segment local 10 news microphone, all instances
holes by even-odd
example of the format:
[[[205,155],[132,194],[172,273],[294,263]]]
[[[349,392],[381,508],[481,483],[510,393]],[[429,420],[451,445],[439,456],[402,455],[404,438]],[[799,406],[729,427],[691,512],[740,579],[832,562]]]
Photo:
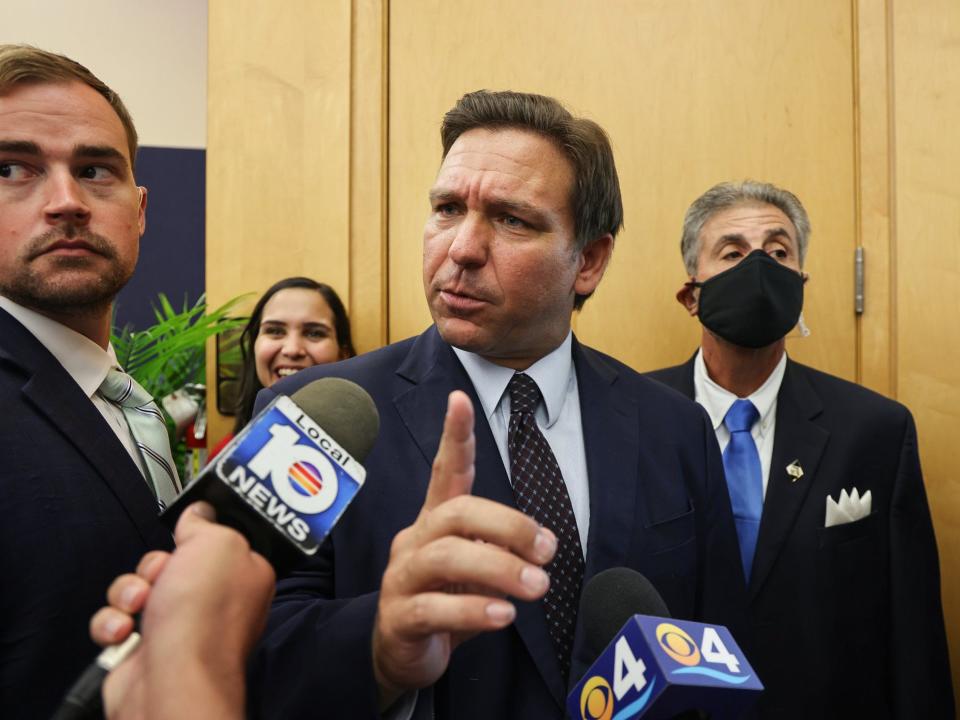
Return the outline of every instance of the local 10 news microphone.
[[[731,720],[741,717],[756,701],[763,689],[761,682],[727,629],[723,626],[673,619],[658,592],[642,574],[626,568],[612,568],[595,575],[584,588],[579,611],[584,637],[580,658],[596,658],[568,696],[567,711],[572,720],[628,720],[634,718],[662,720],[689,712],[685,717]]]
[[[379,415],[370,394],[354,383],[340,378],[323,378],[306,385],[291,396],[277,396],[209,463],[160,517],[172,530],[185,507],[202,499],[215,507],[218,523],[231,527],[245,536],[253,550],[265,557],[273,566],[279,579],[314,554],[363,485],[366,474],[362,463],[375,442],[379,429]],[[135,631],[122,644],[106,648],[71,687],[53,720],[73,720],[102,717],[101,686],[107,674],[135,650],[141,637]]]

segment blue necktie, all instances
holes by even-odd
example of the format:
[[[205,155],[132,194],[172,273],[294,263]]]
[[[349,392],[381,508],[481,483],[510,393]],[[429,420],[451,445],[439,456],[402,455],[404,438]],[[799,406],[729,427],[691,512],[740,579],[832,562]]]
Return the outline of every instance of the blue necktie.
[[[723,421],[730,433],[730,440],[723,453],[723,462],[739,543],[745,578],[749,584],[752,564],[756,546],[763,503],[762,473],[759,455],[750,430],[759,417],[759,412],[749,400],[738,399],[731,406]]]

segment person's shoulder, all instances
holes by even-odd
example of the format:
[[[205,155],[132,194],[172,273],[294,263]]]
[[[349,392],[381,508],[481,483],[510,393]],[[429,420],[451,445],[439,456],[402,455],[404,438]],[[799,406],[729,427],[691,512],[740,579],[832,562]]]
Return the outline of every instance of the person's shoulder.
[[[615,380],[618,393],[626,393],[641,404],[644,410],[660,414],[668,411],[680,413],[684,418],[688,412],[691,417],[700,417],[701,411],[698,405],[692,400],[661,379],[656,374],[668,371],[681,371],[684,366],[680,366],[650,373],[640,373],[612,356],[581,344],[579,348],[588,364],[602,375],[616,374]]]
[[[879,419],[893,419],[903,422],[910,414],[908,408],[901,403],[866,387],[797,362],[789,360],[787,372],[793,379],[794,387],[802,391],[802,382],[806,381],[817,395],[824,408],[847,415],[851,415],[864,420]]]

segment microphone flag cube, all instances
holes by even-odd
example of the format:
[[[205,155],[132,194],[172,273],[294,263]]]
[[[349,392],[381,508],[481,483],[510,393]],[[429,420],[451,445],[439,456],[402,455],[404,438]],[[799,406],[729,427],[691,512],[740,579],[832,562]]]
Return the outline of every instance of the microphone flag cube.
[[[172,527],[185,506],[196,500],[208,500],[217,509],[218,521],[238,529],[250,540],[252,547],[273,562],[278,572],[315,553],[362,486],[366,475],[364,467],[288,397],[279,395],[234,438],[185,490],[164,514],[163,519]]]
[[[722,626],[635,614],[625,624],[569,695],[567,705],[569,717],[573,720],[628,720],[641,717],[647,720],[662,720],[689,709],[708,710],[711,718],[737,718],[756,701],[764,687],[727,629]]]

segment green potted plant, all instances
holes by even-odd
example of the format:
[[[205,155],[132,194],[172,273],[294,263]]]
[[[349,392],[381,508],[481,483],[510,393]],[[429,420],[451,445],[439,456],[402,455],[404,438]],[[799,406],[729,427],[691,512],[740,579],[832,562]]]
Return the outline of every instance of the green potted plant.
[[[158,297],[160,306],[154,306],[155,323],[146,329],[134,330],[129,326],[118,329],[114,327],[111,339],[120,366],[151,394],[164,411],[170,432],[173,457],[183,478],[185,447],[182,437],[178,437],[176,424],[162,401],[175,393],[186,393],[197,401],[202,412],[205,372],[206,342],[210,337],[243,326],[246,321],[245,317],[231,317],[229,313],[245,296],[238,296],[208,313],[204,294],[192,306],[185,300],[181,310],[176,310],[162,292]]]

